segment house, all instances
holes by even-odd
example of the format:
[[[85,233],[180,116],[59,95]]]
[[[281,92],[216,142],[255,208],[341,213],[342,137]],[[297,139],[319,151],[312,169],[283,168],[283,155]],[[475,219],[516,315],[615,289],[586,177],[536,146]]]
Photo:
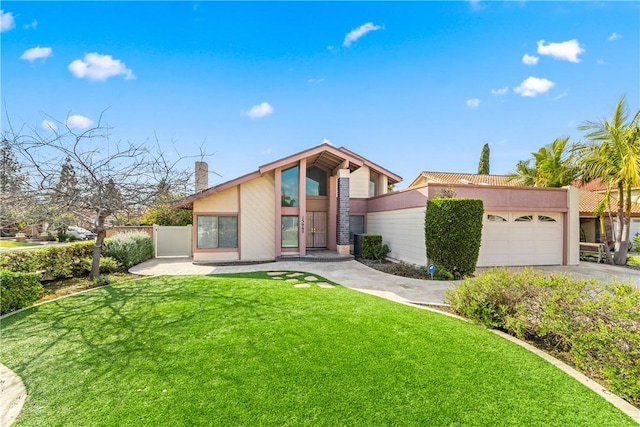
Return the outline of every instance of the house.
[[[401,182],[401,177],[373,162],[345,148],[337,148],[329,144],[322,144],[259,167],[255,172],[209,188],[203,181],[207,174],[204,164],[200,164],[196,173],[196,193],[179,202],[177,206],[194,210],[193,253],[195,262],[215,262],[272,260],[289,255],[302,256],[316,248],[324,248],[348,255],[353,234],[365,232],[382,235],[391,250],[390,258],[423,265],[427,262],[424,234],[424,223],[427,200],[452,189],[459,197],[482,198],[486,210],[479,266],[502,265],[578,264],[579,259],[578,191],[574,188],[531,188],[508,184],[504,176],[423,173],[406,189],[388,193],[389,186]]]
[[[206,173],[203,169],[196,173],[198,193],[179,202],[176,206],[193,209],[194,221],[193,252],[195,261],[273,260],[284,255],[304,256],[309,249],[326,248],[341,254],[349,254],[351,234],[364,231],[364,217],[366,213],[366,199],[387,193],[388,186],[400,182],[402,178],[380,166],[344,148],[339,148],[325,143],[259,167],[257,171],[207,189],[202,183]]]

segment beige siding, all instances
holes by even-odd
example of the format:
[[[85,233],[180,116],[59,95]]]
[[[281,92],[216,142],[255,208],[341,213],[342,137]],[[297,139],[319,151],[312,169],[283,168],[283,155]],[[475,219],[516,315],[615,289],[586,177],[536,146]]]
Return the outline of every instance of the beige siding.
[[[241,185],[240,191],[241,197],[241,213],[240,217],[241,229],[241,260],[273,260],[275,256],[275,192],[274,173],[269,173],[262,177],[250,181]]]
[[[365,166],[364,165],[350,174],[350,183],[349,181],[350,197],[353,198],[369,198],[369,186],[370,172],[369,167]]]
[[[238,187],[233,187],[221,192],[220,192],[199,200],[194,201],[193,210],[195,214],[201,213],[223,213],[227,212],[231,213],[235,213],[239,211],[238,200]]]
[[[194,262],[214,262],[235,261],[239,259],[239,255],[238,252],[195,252],[193,256]]]
[[[398,260],[420,265],[426,265],[426,253],[424,232],[425,208],[413,208],[372,213],[367,214],[367,233],[372,234],[378,234],[382,235],[383,243],[387,244],[391,250],[389,257]]]

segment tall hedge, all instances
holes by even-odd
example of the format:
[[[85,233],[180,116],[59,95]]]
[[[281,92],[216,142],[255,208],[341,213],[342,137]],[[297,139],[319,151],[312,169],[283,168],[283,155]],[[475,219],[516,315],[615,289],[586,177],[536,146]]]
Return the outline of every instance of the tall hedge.
[[[428,201],[425,218],[425,238],[428,258],[433,264],[441,265],[456,278],[460,278],[471,275],[475,271],[481,242],[483,216],[484,210],[482,200],[476,199],[454,198],[436,198]]]
[[[0,314],[4,314],[30,305],[41,297],[43,292],[43,288],[40,282],[40,274],[36,273],[12,272],[8,270],[0,270]]]
[[[152,239],[146,232],[135,232],[119,233],[104,241],[102,252],[103,255],[116,259],[123,267],[127,269],[146,260],[153,258],[153,243]]]

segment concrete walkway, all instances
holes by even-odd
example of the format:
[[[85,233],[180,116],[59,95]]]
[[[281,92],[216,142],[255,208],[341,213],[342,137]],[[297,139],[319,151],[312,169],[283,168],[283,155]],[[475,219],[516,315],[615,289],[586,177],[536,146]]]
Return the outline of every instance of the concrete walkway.
[[[324,262],[284,261],[271,262],[260,264],[225,266],[209,266],[193,264],[192,258],[156,258],[134,266],[129,271],[134,274],[155,276],[160,275],[199,275],[252,272],[257,271],[295,271],[306,272],[318,275],[346,287],[387,298],[399,302],[403,302],[427,304],[443,304],[445,289],[455,289],[457,282],[434,281],[406,278],[387,274],[368,267],[356,261]]]

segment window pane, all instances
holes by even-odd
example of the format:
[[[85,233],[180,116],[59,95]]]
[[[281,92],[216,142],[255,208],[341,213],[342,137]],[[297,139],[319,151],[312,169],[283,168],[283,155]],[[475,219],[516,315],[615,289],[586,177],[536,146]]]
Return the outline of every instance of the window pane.
[[[353,241],[354,237],[352,236],[355,234],[364,234],[364,215],[350,215],[349,219],[350,241]]]
[[[298,207],[299,181],[299,170],[298,166],[296,166],[282,171],[281,174],[281,207]]]
[[[487,217],[487,221],[494,222],[507,222],[507,219],[501,216],[497,215],[488,214]]]
[[[369,187],[369,197],[373,197],[377,195],[378,193],[377,184],[378,176],[372,173],[370,174]]]
[[[513,221],[517,222],[532,222],[533,220],[533,215],[526,215],[518,217]]]
[[[218,216],[197,216],[197,248],[218,248]]]
[[[297,248],[299,240],[298,225],[298,220],[299,220],[297,216],[282,216],[282,233],[281,237],[282,241],[281,246],[284,248]]]
[[[310,196],[327,196],[327,175],[325,171],[314,166],[307,169],[306,190],[306,194]]]
[[[541,222],[557,222],[556,219],[553,218],[545,215],[538,215],[538,221]]]
[[[219,247],[224,248],[238,248],[238,220],[237,216],[220,216],[218,220],[219,225],[218,228],[219,236],[218,234]]]

